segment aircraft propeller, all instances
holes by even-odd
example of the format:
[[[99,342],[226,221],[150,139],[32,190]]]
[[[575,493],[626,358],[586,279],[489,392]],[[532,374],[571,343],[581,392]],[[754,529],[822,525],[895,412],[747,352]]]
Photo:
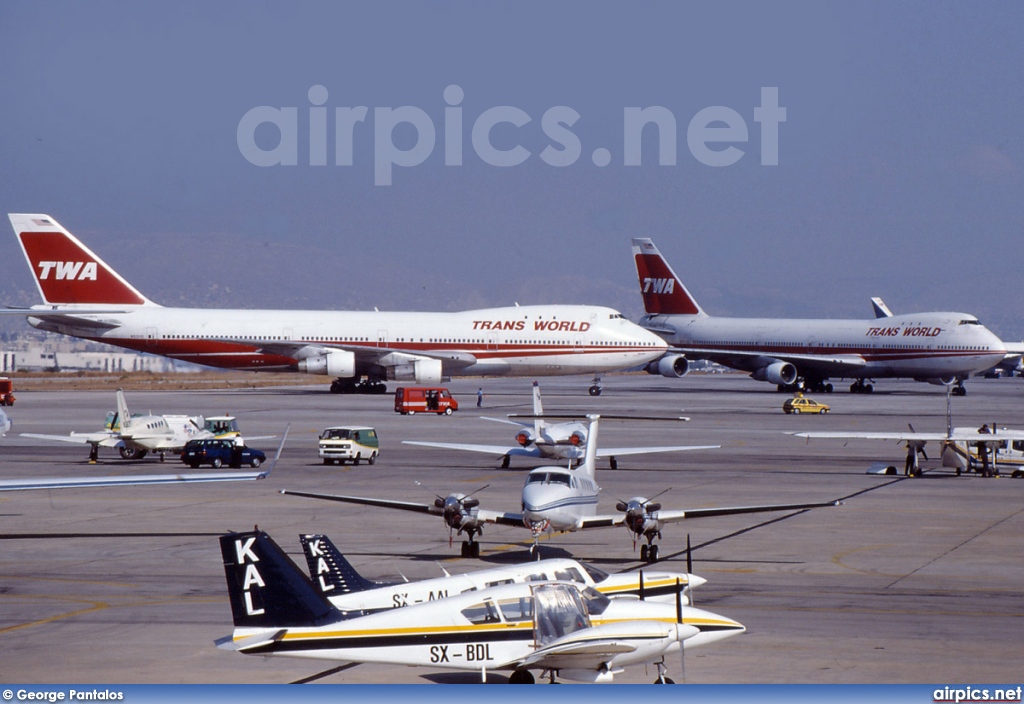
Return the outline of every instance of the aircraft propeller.
[[[630,498],[626,501],[617,501],[616,510],[625,513],[625,524],[632,534],[634,551],[638,536],[643,536],[647,538],[647,544],[641,546],[641,559],[646,562],[656,562],[658,553],[657,546],[653,544],[653,539],[661,537],[657,522],[651,514],[655,513],[661,509],[662,505],[653,500],[672,490],[671,487],[649,498],[639,496]]]

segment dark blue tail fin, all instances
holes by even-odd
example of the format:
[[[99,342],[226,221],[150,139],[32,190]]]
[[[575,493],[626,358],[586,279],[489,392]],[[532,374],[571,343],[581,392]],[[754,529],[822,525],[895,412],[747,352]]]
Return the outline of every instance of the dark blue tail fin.
[[[300,535],[300,537],[313,585],[325,596],[358,592],[379,588],[388,584],[370,581],[360,575],[330,540],[327,536],[320,534],[314,535]]]
[[[342,619],[342,615],[321,594],[316,591],[301,571],[263,530],[221,536],[220,542],[235,628],[275,628],[315,626]]]

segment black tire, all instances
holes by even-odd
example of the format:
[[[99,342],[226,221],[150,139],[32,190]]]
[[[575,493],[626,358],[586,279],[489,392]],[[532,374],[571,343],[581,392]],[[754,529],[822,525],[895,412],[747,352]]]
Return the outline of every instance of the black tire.
[[[793,414],[797,414],[797,415],[801,413],[801,410],[798,408],[793,408]]]
[[[535,684],[535,677],[527,670],[523,669],[516,669],[509,677],[509,684]]]
[[[674,680],[669,677],[660,677],[654,681],[654,684],[676,684]]]
[[[253,468],[257,468],[262,464],[262,460],[258,457],[253,457],[250,461],[250,466]]]
[[[446,408],[445,407],[444,414],[449,416],[453,414],[453,410],[450,406]]]
[[[826,414],[828,411],[829,410],[825,408],[821,408],[820,410],[819,408],[819,414]]]
[[[223,464],[223,463],[221,459],[219,458],[214,458],[212,461],[212,467],[216,469],[222,468]]]
[[[588,388],[588,392],[590,396],[597,396],[601,395],[602,390],[600,386],[595,385]]]
[[[191,462],[187,464],[190,466],[189,467],[193,469],[198,469],[200,465],[200,463],[196,462]]]
[[[352,464],[355,465],[359,465],[361,459],[361,455],[356,454],[358,455],[356,457],[352,459]]]
[[[369,458],[368,460],[368,464],[370,465],[374,465],[376,461],[377,455],[376,453],[372,453]]]
[[[325,458],[323,460],[323,464],[326,465],[331,465],[333,464],[333,460]]]
[[[656,563],[659,558],[659,550],[658,545],[654,544],[650,545],[649,555],[648,553],[650,563]]]
[[[648,546],[645,544],[641,546],[640,558],[642,562],[648,562],[649,550]]]

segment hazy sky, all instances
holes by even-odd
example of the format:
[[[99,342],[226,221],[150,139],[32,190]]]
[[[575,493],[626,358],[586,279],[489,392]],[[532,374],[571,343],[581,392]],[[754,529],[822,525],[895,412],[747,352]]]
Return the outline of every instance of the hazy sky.
[[[106,255],[125,239],[137,243],[130,279],[143,289],[156,272],[188,272],[196,249],[154,259],[139,253],[173,239],[204,243],[213,258],[221,241],[259,243],[275,252],[316,251],[360,263],[352,285],[388,289],[401,271],[401,295],[382,298],[413,309],[450,309],[479,304],[587,302],[640,311],[628,239],[651,236],[711,314],[870,317],[869,296],[881,295],[896,312],[935,309],[973,311],[1005,338],[1021,340],[1024,126],[1024,5],[1008,2],[676,3],[515,2],[497,3],[6,2],[1,5],[0,204],[5,212],[47,212]],[[287,277],[247,277],[226,267],[220,275],[236,306],[271,286],[316,292],[317,281],[289,263]],[[674,150],[653,122],[642,131],[641,165],[626,165],[627,112],[656,106],[674,122]],[[0,234],[0,295],[33,287],[14,238]],[[777,166],[758,114],[764,88],[775,88],[786,119],[777,125]],[[322,307],[351,307],[367,295],[345,295],[341,271]],[[389,161],[419,164],[391,167],[391,185],[375,185]],[[255,166],[259,158],[294,163]],[[276,114],[286,129],[260,119]],[[711,167],[708,156],[736,163]],[[456,282],[447,292],[437,277]]]

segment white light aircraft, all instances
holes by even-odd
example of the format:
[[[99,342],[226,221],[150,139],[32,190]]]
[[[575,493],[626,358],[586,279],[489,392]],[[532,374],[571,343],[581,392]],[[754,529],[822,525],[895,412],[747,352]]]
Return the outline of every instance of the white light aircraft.
[[[90,462],[95,463],[98,458],[98,447],[117,448],[122,458],[129,460],[142,458],[150,452],[157,453],[162,461],[167,452],[179,452],[190,439],[214,438],[214,433],[203,428],[201,419],[183,415],[169,416],[148,414],[133,416],[129,411],[123,390],[118,388],[116,395],[117,410],[109,425],[109,429],[86,433],[72,433],[68,435],[57,435],[22,433],[23,437],[90,445]]]
[[[685,590],[704,584],[706,579],[686,573],[644,571],[612,574],[572,559],[549,559],[499,567],[456,575],[445,572],[443,577],[412,582],[374,582],[362,577],[326,535],[301,535],[300,539],[313,585],[338,609],[344,611],[375,611],[409,606],[509,583],[552,581],[574,582],[582,588],[591,587],[609,598],[621,597],[670,603],[675,597],[679,585]],[[690,603],[684,592],[683,603]]]
[[[453,533],[466,534],[461,553],[463,557],[479,557],[480,544],[474,538],[481,533],[485,524],[492,523],[529,529],[534,539],[532,551],[539,555],[539,537],[543,534],[625,525],[632,535],[635,548],[637,538],[642,537],[648,541],[641,547],[641,559],[652,563],[658,560],[658,547],[653,541],[661,536],[663,524],[694,518],[773,511],[799,510],[834,505],[838,502],[826,502],[735,507],[665,510],[651,498],[636,496],[616,504],[618,514],[601,515],[596,512],[601,487],[596,482],[595,469],[599,415],[590,415],[585,460],[575,469],[549,466],[536,468],[528,473],[521,497],[522,512],[499,512],[482,509],[478,498],[460,492],[438,497],[432,505],[372,498],[281,490],[283,494],[439,515],[449,528],[450,540]]]
[[[666,343],[609,308],[583,305],[540,305],[473,310],[454,313],[248,310],[169,308],[150,301],[52,218],[42,214],[10,214],[10,219],[45,304],[3,313],[24,316],[37,328],[208,366],[255,371],[285,371],[333,376],[332,392],[362,391],[383,394],[387,379],[435,386],[449,376],[530,376],[595,374],[591,394],[600,393],[600,373],[644,364],[663,355]]]
[[[511,456],[578,461],[584,459],[587,440],[587,425],[579,421],[550,423],[545,420],[539,383],[533,382],[533,423],[527,423],[503,419],[482,417],[487,420],[515,425],[520,428],[515,437],[516,446],[488,445],[426,441],[403,441],[404,444],[482,453],[501,456],[501,468],[509,468]],[[597,448],[597,458],[609,458],[610,469],[617,469],[617,457],[621,456],[695,450],[718,449],[719,445],[685,446],[637,447]],[[605,416],[604,419],[643,420],[648,418],[632,416]],[[655,419],[686,421],[685,417]],[[516,414],[510,414],[508,418],[516,418]]]
[[[223,535],[220,541],[234,624],[233,634],[217,642],[219,647],[254,655],[271,655],[439,668],[479,672],[484,682],[489,671],[510,671],[509,683],[533,683],[532,669],[570,681],[609,682],[627,666],[657,663],[660,682],[671,682],[665,675],[665,656],[741,633],[746,629],[734,620],[691,607],[630,599],[609,599],[595,590],[564,582],[512,583],[403,608],[367,614],[341,612],[316,591],[299,569],[264,532]]]
[[[918,456],[928,459],[925,448],[928,442],[939,443],[943,467],[955,468],[957,476],[965,470],[975,470],[983,476],[998,476],[1000,464],[1013,466],[1012,476],[1018,477],[1024,474],[1024,431],[1003,429],[985,424],[981,429],[965,427],[950,428],[944,433],[914,431],[912,427],[907,432],[876,432],[824,431],[787,433],[795,436],[810,439],[826,439],[895,441],[907,445],[904,474],[908,476],[920,476],[922,471]],[[896,473],[896,466],[888,466],[884,473]]]
[[[270,475],[280,457],[288,432],[287,428],[274,457],[260,472],[217,472],[186,474],[126,475],[16,479],[0,479],[0,491],[16,491],[105,487],[117,486],[220,482],[261,480]]]
[[[802,389],[814,392],[831,392],[830,378],[855,379],[849,390],[855,394],[874,390],[868,380],[880,378],[910,378],[944,386],[955,384],[955,395],[964,395],[963,380],[1000,362],[1007,352],[1004,343],[969,314],[952,312],[929,312],[894,316],[872,320],[728,318],[710,316],[702,310],[649,238],[632,239],[632,248],[646,313],[639,324],[663,337],[672,349],[664,356],[648,365],[649,372],[682,377],[688,370],[688,359],[705,359],[750,373],[754,379],[776,384],[781,392]]]

